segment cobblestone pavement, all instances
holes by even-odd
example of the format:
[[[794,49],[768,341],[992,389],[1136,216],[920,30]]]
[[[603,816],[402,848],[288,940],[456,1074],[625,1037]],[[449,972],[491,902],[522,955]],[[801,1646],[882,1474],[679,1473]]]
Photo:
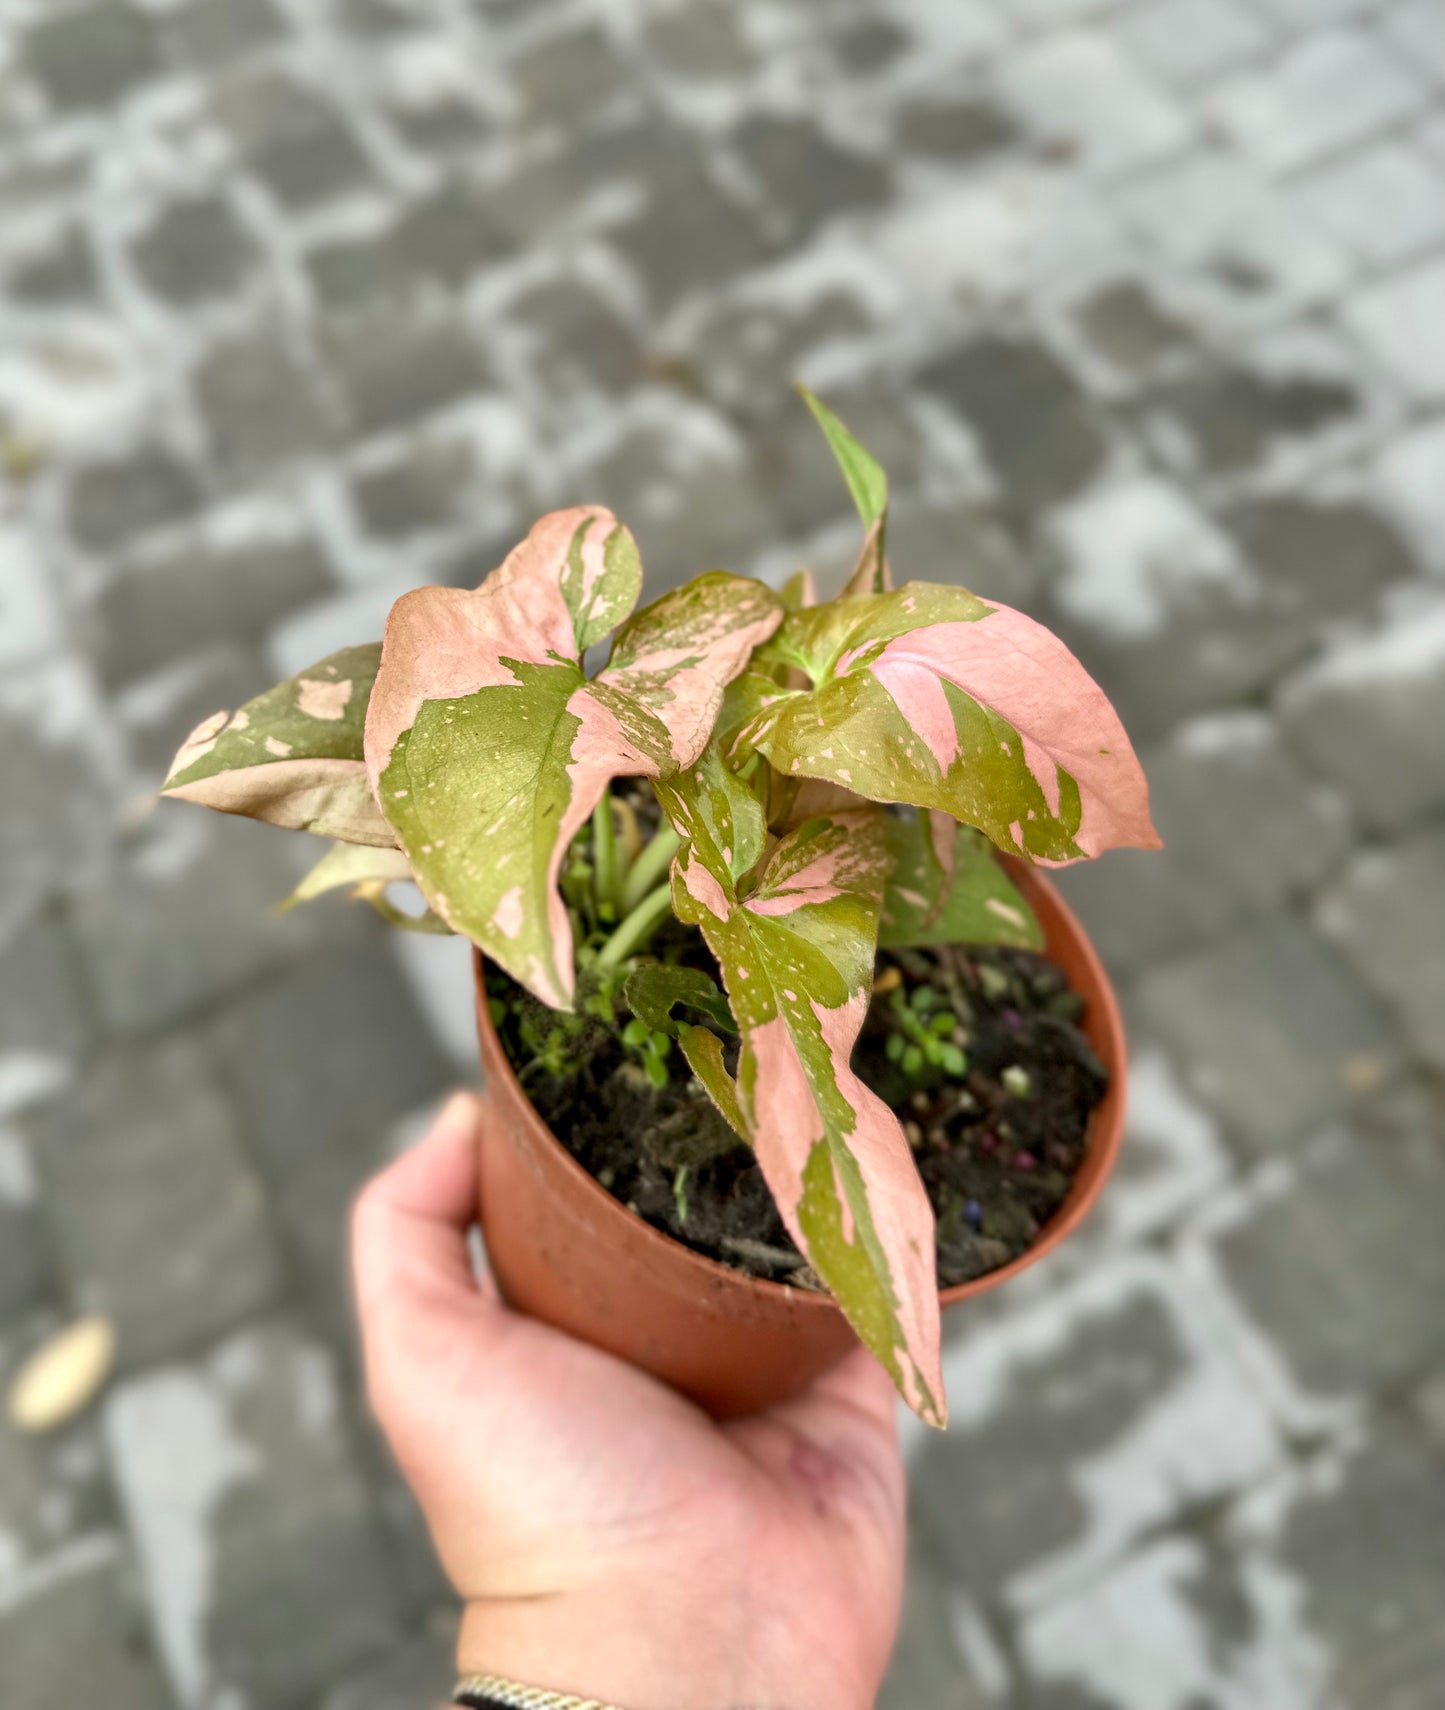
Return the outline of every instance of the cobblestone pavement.
[[[844,493],[786,379],[820,386],[895,476],[897,565],[1024,605],[1057,625],[1115,695],[1150,767],[1167,854],[1115,857],[1064,880],[1122,983],[1136,1038],[1128,1160],[1099,1217],[1056,1261],[958,1318],[948,1348],[951,1432],[909,1435],[917,1502],[908,1626],[884,1702],[893,1710],[1438,1710],[1445,1701],[1445,737],[1445,14],[1437,0],[682,0],[0,0],[0,753],[0,1377],[68,1315],[101,1309],[120,1327],[120,1372],[96,1414],[38,1443],[0,1428],[0,1705],[65,1710],[102,1692],[113,1710],[417,1710],[444,1681],[451,1609],[414,1513],[360,1409],[339,1252],[347,1196],[474,1061],[458,947],[390,940],[343,906],[271,915],[308,852],[267,830],[146,803],[167,756],[193,721],[344,643],[374,637],[395,594],[422,580],[475,581],[540,508],[596,497],[633,523],[652,575],[840,566],[855,533]]]

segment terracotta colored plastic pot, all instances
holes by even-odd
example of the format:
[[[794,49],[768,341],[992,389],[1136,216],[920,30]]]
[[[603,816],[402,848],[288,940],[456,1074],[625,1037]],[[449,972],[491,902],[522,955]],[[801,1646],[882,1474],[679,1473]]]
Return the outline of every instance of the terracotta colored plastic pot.
[[[490,1263],[505,1299],[529,1314],[642,1367],[690,1396],[718,1417],[737,1416],[780,1401],[807,1385],[855,1345],[854,1333],[830,1297],[746,1276],[683,1247],[630,1212],[583,1169],[554,1137],[521,1089],[490,1019],[479,955],[476,959],[478,1025],[487,1111],[481,1151],[481,1219]],[[1110,1073],[1109,1089],[1092,1120],[1087,1153],[1065,1201],[1029,1251],[984,1277],[942,1291],[945,1308],[1000,1285],[1056,1247],[1084,1219],[1114,1165],[1122,1136],[1126,1067],[1125,1041],[1115,996],[1089,940],[1054,888],[1033,869],[1010,863],[1012,876],[1037,913],[1046,935],[1046,948],[1087,1003],[1083,1029]]]

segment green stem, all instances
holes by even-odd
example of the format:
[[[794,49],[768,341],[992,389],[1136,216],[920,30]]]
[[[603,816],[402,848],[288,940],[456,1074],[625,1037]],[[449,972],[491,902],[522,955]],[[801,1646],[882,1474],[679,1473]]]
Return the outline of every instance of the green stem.
[[[594,893],[600,911],[609,904],[615,913],[621,910],[621,886],[618,868],[618,853],[610,789],[605,791],[592,816],[592,853],[594,872]]]
[[[681,838],[672,825],[665,820],[654,836],[643,848],[636,858],[623,886],[621,900],[623,910],[630,911],[661,881],[681,843]]]
[[[603,968],[616,966],[645,944],[656,927],[670,913],[672,904],[670,881],[664,881],[638,903],[626,916],[598,953],[595,966]]]

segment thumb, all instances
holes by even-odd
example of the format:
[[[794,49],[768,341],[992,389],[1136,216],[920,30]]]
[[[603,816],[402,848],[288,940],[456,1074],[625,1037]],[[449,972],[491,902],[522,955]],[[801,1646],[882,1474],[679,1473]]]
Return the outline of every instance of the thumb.
[[[484,1292],[473,1274],[466,1234],[478,1211],[477,1145],[480,1103],[473,1093],[459,1090],[444,1106],[425,1138],[370,1181],[358,1197],[352,1215],[352,1269],[363,1340],[369,1351],[385,1326],[445,1306],[478,1305]]]

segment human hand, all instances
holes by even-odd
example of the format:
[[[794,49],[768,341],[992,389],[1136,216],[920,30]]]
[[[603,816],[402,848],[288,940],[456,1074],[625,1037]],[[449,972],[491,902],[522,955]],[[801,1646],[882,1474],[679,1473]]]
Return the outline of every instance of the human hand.
[[[478,1101],[456,1094],[425,1141],[368,1184],[355,1207],[352,1248],[370,1401],[427,1518],[443,1564],[465,1604],[458,1654],[462,1673],[485,1672],[644,1710],[865,1710],[872,1706],[898,1625],[903,1580],[905,1491],[890,1380],[861,1348],[792,1403],[721,1426],[679,1395],[637,1369],[505,1307],[489,1277],[475,1278],[465,1235],[477,1207]]]

